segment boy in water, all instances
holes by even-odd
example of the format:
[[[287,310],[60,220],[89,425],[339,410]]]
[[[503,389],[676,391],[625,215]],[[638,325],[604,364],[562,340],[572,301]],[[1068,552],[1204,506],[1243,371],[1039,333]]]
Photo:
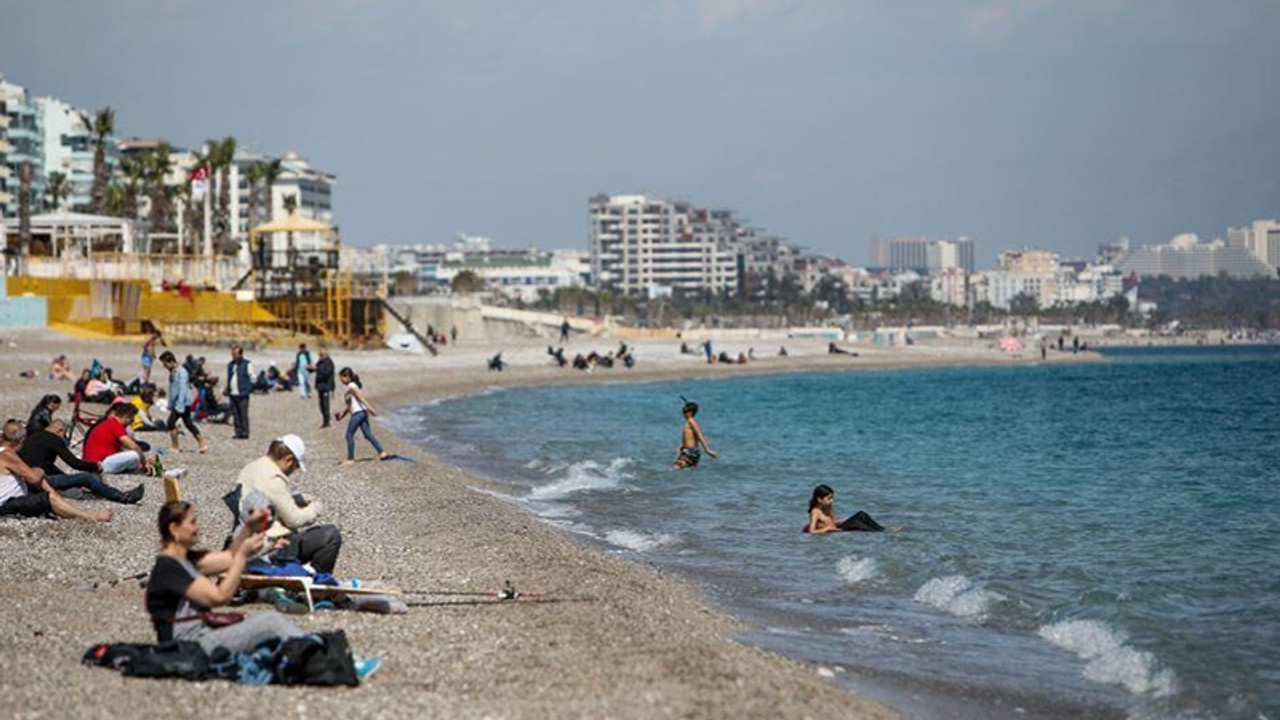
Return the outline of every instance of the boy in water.
[[[682,429],[682,437],[678,456],[672,466],[675,470],[694,467],[699,464],[701,457],[701,449],[705,449],[708,455],[713,459],[717,456],[710,448],[700,427],[695,418],[698,408],[697,404],[686,400],[682,411],[685,418],[685,423]]]

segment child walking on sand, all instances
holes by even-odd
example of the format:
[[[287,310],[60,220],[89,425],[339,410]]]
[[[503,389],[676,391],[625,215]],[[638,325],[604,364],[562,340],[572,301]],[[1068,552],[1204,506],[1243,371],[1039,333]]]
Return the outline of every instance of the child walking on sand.
[[[685,423],[682,429],[682,436],[681,443],[678,449],[678,456],[671,468],[676,470],[695,467],[699,464],[701,457],[701,450],[705,449],[710,458],[716,458],[716,453],[711,450],[701,429],[695,418],[699,406],[695,402],[686,401],[682,410],[685,419]]]
[[[346,409],[335,418],[340,421],[345,415],[350,417],[346,434],[347,458],[341,465],[349,465],[354,463],[355,435],[358,429],[379,454],[379,460],[386,460],[392,456],[385,452],[370,428],[369,417],[377,414],[362,392],[362,384],[359,378],[350,367],[344,367],[339,372],[339,379],[345,388]]]

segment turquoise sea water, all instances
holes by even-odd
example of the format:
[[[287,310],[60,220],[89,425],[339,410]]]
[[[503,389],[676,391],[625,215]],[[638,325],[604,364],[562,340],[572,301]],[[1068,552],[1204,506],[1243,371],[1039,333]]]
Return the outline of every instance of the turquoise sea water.
[[[496,392],[403,410],[395,420],[411,437],[474,472],[500,482],[511,501],[605,549],[682,574],[703,586],[714,602],[751,624],[744,640],[799,658],[845,669],[835,678],[923,717],[1023,717],[1278,718],[1280,709],[1280,347],[1116,350],[1105,364],[807,374],[651,384],[609,384]],[[864,509],[898,533],[802,536],[809,494],[819,481],[835,487],[838,516]],[[701,404],[699,419],[720,458],[689,472],[668,471],[679,438],[681,393]]]

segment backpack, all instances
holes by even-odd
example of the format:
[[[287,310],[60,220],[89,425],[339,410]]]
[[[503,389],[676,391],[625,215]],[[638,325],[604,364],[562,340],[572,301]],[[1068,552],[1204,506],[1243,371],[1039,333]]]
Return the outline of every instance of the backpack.
[[[284,685],[357,686],[359,682],[349,644],[344,632],[340,630],[329,633],[322,633],[286,639],[281,648],[279,661],[276,670],[276,682]]]

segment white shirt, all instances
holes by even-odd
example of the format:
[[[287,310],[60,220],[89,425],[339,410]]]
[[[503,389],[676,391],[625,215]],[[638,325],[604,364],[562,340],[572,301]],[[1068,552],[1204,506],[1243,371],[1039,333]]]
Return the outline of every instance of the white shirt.
[[[17,478],[11,473],[0,475],[0,506],[13,499],[27,495],[27,485]],[[0,452],[4,452],[8,448],[0,447]]]
[[[353,414],[360,412],[366,411],[366,408],[357,398],[356,392],[360,389],[354,381],[347,385],[347,398],[349,405],[350,413]]]

